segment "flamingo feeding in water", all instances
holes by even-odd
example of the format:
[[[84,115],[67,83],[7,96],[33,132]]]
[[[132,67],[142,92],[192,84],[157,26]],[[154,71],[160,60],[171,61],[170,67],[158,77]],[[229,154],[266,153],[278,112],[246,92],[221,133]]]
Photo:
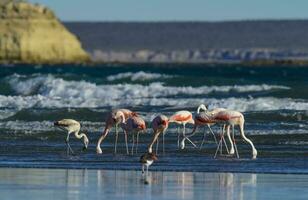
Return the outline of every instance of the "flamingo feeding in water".
[[[79,133],[81,127],[79,122],[75,120],[71,119],[64,119],[54,122],[54,126],[55,126],[65,131],[67,131],[67,136],[65,142],[67,145],[67,153],[68,155],[70,151],[73,155],[74,153],[69,143],[69,137],[71,133],[74,133],[75,137],[79,139],[82,139],[83,137],[83,141],[84,145],[83,150],[86,150],[88,146],[89,142],[88,137],[83,133]]]
[[[210,110],[203,104],[200,104],[198,108],[197,109],[197,113],[195,117],[194,118],[195,122],[193,130],[191,134],[183,139],[181,142],[181,148],[184,148],[185,146],[185,140],[190,137],[194,135],[194,131],[195,132],[197,127],[202,125],[206,125],[209,129],[214,138],[216,145],[217,143],[216,137],[212,130],[210,126],[216,123],[210,119],[212,116],[221,111],[227,110],[224,108],[217,108]],[[204,134],[202,142],[200,146],[200,150],[201,149],[205,141],[206,136],[206,132],[204,132]],[[228,152],[228,147],[227,150]],[[231,140],[230,141],[231,143]]]
[[[127,133],[128,135],[131,131],[132,133],[132,139],[133,141],[131,154],[133,154],[135,142],[135,133],[137,133],[136,149],[136,153],[137,153],[139,137],[139,133],[146,130],[146,125],[144,120],[140,117],[135,115],[131,117],[129,117],[125,122],[125,118],[123,114],[120,114],[121,118],[121,126],[126,136],[126,141],[127,139]]]
[[[105,128],[103,133],[99,139],[96,147],[96,151],[98,154],[102,154],[102,150],[100,146],[101,144],[108,134],[111,128],[115,125],[115,130],[116,128],[115,135],[114,151],[115,155],[117,151],[118,131],[118,127],[119,125],[122,121],[121,117],[123,114],[124,118],[124,120],[125,122],[127,118],[138,115],[136,113],[131,111],[132,110],[124,109],[117,109],[112,111],[107,115]],[[125,135],[126,149],[128,155],[128,148],[127,139],[127,135]]]
[[[232,134],[233,144],[231,141],[231,147],[230,154],[234,154],[234,146],[235,142],[234,137],[234,126],[237,125],[239,126],[240,130],[240,134],[244,141],[245,141],[250,144],[250,145],[252,149],[252,158],[255,159],[256,159],[257,155],[257,151],[253,144],[251,140],[246,137],[244,133],[244,126],[245,120],[243,114],[237,111],[229,110],[224,110],[217,113],[213,116],[213,120],[219,122],[223,123],[226,125],[228,138],[231,138],[230,133],[230,128],[232,125]]]
[[[158,139],[160,134],[164,135],[163,136],[163,154],[164,152],[164,136],[165,132],[168,127],[169,122],[168,118],[164,115],[159,114],[161,115],[156,116],[152,121],[151,125],[153,130],[153,138],[151,142],[148,147],[148,152],[151,153],[152,153],[152,148],[153,144],[157,141],[156,149],[156,153],[157,155],[158,147]]]
[[[182,136],[187,139],[190,143],[192,143],[195,148],[197,146],[188,138],[186,138],[185,133],[185,127],[187,123],[194,124],[194,120],[192,116],[192,113],[188,111],[184,110],[183,111],[179,111],[177,112],[169,118],[169,123],[176,123],[182,125],[183,125],[183,129]],[[180,134],[178,131],[178,139],[177,144],[178,142],[178,148],[180,145]]]

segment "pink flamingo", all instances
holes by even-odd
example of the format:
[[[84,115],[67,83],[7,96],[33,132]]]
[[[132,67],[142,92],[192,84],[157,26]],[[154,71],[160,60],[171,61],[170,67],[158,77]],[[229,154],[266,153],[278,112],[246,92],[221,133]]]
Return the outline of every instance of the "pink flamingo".
[[[196,147],[196,146],[189,138],[185,136],[185,127],[187,123],[194,124],[194,120],[192,116],[192,113],[188,111],[184,110],[183,111],[179,111],[177,112],[169,118],[169,123],[176,123],[182,125],[183,125],[183,130],[182,134],[184,138],[186,138],[193,146]],[[177,144],[178,142],[178,147],[180,146],[180,142],[179,144],[180,138],[180,134],[178,131],[178,139]]]
[[[133,142],[131,154],[133,154],[134,147],[135,143],[135,133],[137,133],[136,152],[137,153],[138,146],[139,136],[140,131],[145,131],[146,129],[146,125],[144,120],[140,117],[135,115],[131,117],[129,117],[125,122],[125,116],[122,114],[120,114],[121,118],[121,126],[124,131],[125,135],[127,136],[128,133],[132,132],[132,138]]]
[[[153,144],[157,141],[156,149],[156,153],[157,155],[158,147],[158,139],[160,134],[162,133],[163,137],[163,154],[164,152],[164,136],[165,132],[168,127],[169,122],[168,118],[164,115],[161,115],[161,114],[157,116],[152,120],[151,126],[152,124],[153,133],[153,137],[152,141],[149,145],[148,148],[148,152],[151,153],[152,153],[152,148]]]
[[[195,122],[194,127],[191,134],[186,136],[181,142],[181,147],[184,148],[185,146],[185,140],[190,137],[191,137],[196,134],[197,127],[205,125],[208,126],[208,127],[214,138],[217,145],[217,142],[216,137],[212,130],[210,126],[218,122],[214,119],[212,114],[216,112],[216,111],[211,112],[209,110],[205,112],[200,112],[195,115],[194,120]],[[200,146],[200,150],[201,149],[203,144],[204,144],[206,135],[206,132],[204,132],[204,134],[202,142]],[[229,153],[226,142],[225,141],[223,137],[222,140],[223,140],[228,153]],[[222,109],[220,110],[224,110],[226,109]],[[223,130],[224,132],[224,127]],[[230,141],[231,143],[231,140]]]
[[[193,136],[197,126],[199,125],[208,124],[223,123],[224,127],[222,131],[221,139],[218,145],[217,150],[215,154],[215,158],[218,151],[219,146],[220,146],[222,141],[224,142],[226,147],[227,147],[227,146],[224,139],[223,138],[225,128],[227,128],[227,135],[231,145],[231,148],[229,154],[234,154],[234,146],[235,142],[234,137],[234,126],[237,125],[240,127],[240,132],[241,136],[244,140],[245,141],[251,145],[252,149],[252,155],[254,160],[257,156],[257,151],[254,146],[251,140],[250,140],[245,136],[244,131],[244,122],[245,122],[243,114],[237,111],[228,110],[223,108],[218,108],[216,109],[210,110],[206,112],[201,112],[195,116],[195,125],[193,131],[191,132],[193,133],[186,137],[186,138],[189,137]],[[231,125],[233,129],[232,134],[232,140],[231,138],[230,129]],[[181,143],[184,143],[185,138],[181,141]],[[237,157],[239,157],[238,152],[237,153]]]
[[[204,125],[208,126],[209,129],[214,138],[216,145],[217,143],[216,137],[212,130],[210,126],[216,124],[213,122],[207,122],[211,116],[212,116],[218,113],[218,112],[226,110],[225,108],[215,108],[211,110],[207,110],[209,109],[203,104],[200,104],[197,110],[197,114],[194,119],[198,121],[198,123],[196,123],[192,133],[195,131],[198,125]],[[202,142],[200,146],[200,150],[201,149],[205,141],[205,136],[206,136],[204,131],[204,134]],[[231,138],[229,138],[230,144],[231,142]],[[226,146],[228,153],[229,153],[227,146]],[[201,110],[203,110],[203,113],[201,113]],[[225,143],[225,140],[224,141]]]
[[[115,125],[116,132],[115,137],[114,151],[115,155],[117,151],[118,131],[118,126],[122,121],[121,117],[123,114],[124,118],[124,122],[127,118],[138,115],[136,113],[131,111],[132,110],[124,109],[117,109],[112,111],[108,114],[108,115],[106,119],[106,123],[104,131],[99,139],[96,147],[96,151],[98,154],[102,154],[102,150],[100,146],[102,142],[106,137],[113,126]],[[128,148],[127,139],[127,135],[125,135],[126,149],[128,155]]]
[[[232,126],[232,134],[233,144],[231,141],[231,147],[230,154],[234,154],[234,146],[235,142],[234,137],[234,126],[237,125],[239,126],[240,130],[240,134],[244,141],[245,141],[250,144],[250,145],[252,149],[252,158],[255,159],[256,159],[257,155],[257,151],[253,144],[251,140],[246,137],[244,133],[244,124],[245,122],[243,114],[237,111],[229,110],[223,110],[225,111],[221,111],[215,114],[212,119],[217,122],[223,123],[226,125],[228,138],[231,138],[230,133],[230,126]],[[238,155],[238,151],[237,153],[237,157],[239,157]]]

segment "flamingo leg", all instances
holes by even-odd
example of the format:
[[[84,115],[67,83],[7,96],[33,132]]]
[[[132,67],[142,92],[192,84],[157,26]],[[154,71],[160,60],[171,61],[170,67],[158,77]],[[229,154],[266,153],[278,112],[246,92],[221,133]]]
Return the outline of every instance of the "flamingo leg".
[[[163,139],[163,156],[165,153],[165,128],[162,133]]]
[[[125,139],[126,146],[126,150],[127,156],[129,154],[128,145],[128,138],[127,133],[128,132],[124,131]]]
[[[218,144],[216,137],[209,124],[207,124],[208,127],[210,131],[214,138],[216,145]]]
[[[178,135],[177,140],[178,148],[180,148],[180,131],[178,126],[177,131]]]
[[[222,148],[222,144],[224,136],[224,131],[225,125],[222,130],[222,133],[221,133],[219,142],[217,146],[216,153],[215,151],[214,159],[216,159],[218,151]]]
[[[134,137],[135,135],[134,131],[132,134],[132,142],[131,155],[133,155],[134,146],[135,142],[134,140],[136,139]]]
[[[216,159],[218,151],[219,151],[220,146],[222,142],[222,137],[221,135],[221,139],[220,139],[218,144],[217,147],[216,151],[215,152],[214,159]]]
[[[115,137],[114,150],[114,154],[117,154],[117,150],[118,136],[118,124],[116,124],[115,129]]]
[[[222,140],[223,142],[224,138],[224,128],[223,126],[221,130],[222,130],[221,136],[222,135],[221,141]],[[223,146],[221,142],[220,149],[220,155],[222,155],[222,148]]]
[[[190,137],[186,137],[185,129],[185,125],[187,124],[183,124],[183,134],[182,132],[183,136],[184,139],[183,140],[185,143],[185,139],[187,139],[195,148],[199,148],[188,138]],[[191,134],[190,136],[192,136]]]
[[[195,148],[199,148],[187,137],[186,138]]]
[[[158,154],[158,150],[159,142],[159,138],[157,138],[156,143],[156,154]],[[159,134],[159,133],[158,132],[158,134]]]
[[[200,146],[200,150],[201,150],[204,143],[205,143],[206,135],[206,130],[205,129],[207,128],[204,127],[204,132],[202,141]]]
[[[229,142],[231,146],[229,154],[230,153],[232,156],[234,153],[234,147],[230,132],[230,125],[227,125],[227,135]]]
[[[233,141],[236,154],[237,158],[239,158],[239,155],[236,143],[234,135],[234,125],[232,125],[232,137]]]
[[[228,155],[229,154],[230,154],[229,150],[224,137],[223,136],[223,141]]]
[[[70,133],[69,134],[68,132],[67,137],[65,141],[67,146],[67,154],[68,156],[70,152],[71,153],[74,155],[74,153],[69,143],[69,139]]]
[[[137,134],[136,147],[136,154],[138,152],[138,148],[139,138],[139,134],[140,132],[138,130]]]

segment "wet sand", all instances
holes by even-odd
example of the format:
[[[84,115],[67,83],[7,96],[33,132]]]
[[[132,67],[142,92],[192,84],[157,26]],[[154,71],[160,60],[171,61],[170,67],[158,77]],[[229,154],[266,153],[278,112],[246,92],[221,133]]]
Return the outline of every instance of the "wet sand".
[[[262,174],[240,173],[215,173],[193,172],[159,172],[161,171],[150,172],[148,178],[149,184],[145,184],[144,178],[140,171],[93,170],[57,169],[38,169],[16,168],[0,168],[0,189],[1,199],[95,199],[176,199],[263,199],[308,199],[308,175],[290,174]]]

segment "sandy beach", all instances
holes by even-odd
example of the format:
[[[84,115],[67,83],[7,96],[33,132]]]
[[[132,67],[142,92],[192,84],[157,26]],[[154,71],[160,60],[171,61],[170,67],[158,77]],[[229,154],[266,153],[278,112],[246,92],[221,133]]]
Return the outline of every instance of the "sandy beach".
[[[308,175],[284,174],[262,174],[240,173],[214,173],[192,172],[150,172],[148,178],[149,184],[144,184],[144,178],[140,171],[94,170],[52,169],[5,168],[0,168],[0,187],[1,199],[108,199],[150,199],[154,198],[163,199],[249,199],[307,199]]]

